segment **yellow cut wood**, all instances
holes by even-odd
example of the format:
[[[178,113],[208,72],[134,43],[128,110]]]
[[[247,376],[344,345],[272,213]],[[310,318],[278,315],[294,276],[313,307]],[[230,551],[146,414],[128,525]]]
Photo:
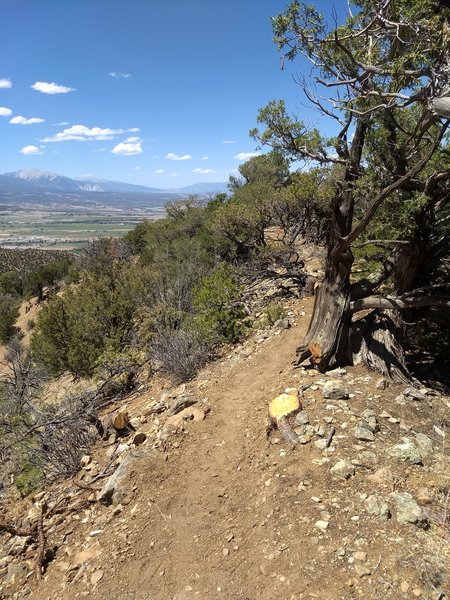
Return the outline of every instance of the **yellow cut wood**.
[[[271,420],[275,423],[282,417],[286,417],[299,411],[301,407],[299,398],[297,392],[293,393],[283,393],[273,399],[269,403],[269,415]]]

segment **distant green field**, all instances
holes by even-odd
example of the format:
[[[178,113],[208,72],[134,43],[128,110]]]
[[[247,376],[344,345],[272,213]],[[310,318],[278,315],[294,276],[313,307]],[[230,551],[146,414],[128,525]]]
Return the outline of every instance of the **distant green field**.
[[[2,205],[0,209],[0,247],[48,247],[66,249],[71,249],[83,246],[87,241],[100,237],[121,237],[145,218],[156,219],[164,215],[163,209],[157,209],[145,214],[135,211],[129,213],[107,210],[94,214],[57,211],[15,209]]]

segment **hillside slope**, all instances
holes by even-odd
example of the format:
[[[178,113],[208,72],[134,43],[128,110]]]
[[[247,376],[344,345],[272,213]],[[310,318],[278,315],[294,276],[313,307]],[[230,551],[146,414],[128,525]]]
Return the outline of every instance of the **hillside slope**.
[[[82,511],[49,528],[48,547],[59,546],[42,582],[32,585],[32,600],[88,598],[100,600],[186,600],[197,597],[202,599],[257,600],[421,598],[444,599],[446,587],[447,514],[449,484],[448,455],[445,450],[445,422],[450,404],[447,398],[424,394],[417,400],[401,393],[405,388],[376,389],[377,376],[357,367],[324,376],[313,370],[292,370],[291,363],[297,343],[306,330],[313,299],[305,299],[294,305],[296,325],[256,336],[203,371],[186,389],[171,390],[158,381],[129,404],[130,416],[143,418],[139,430],[147,433],[147,441],[136,450],[124,448],[125,461],[134,456],[117,505],[88,504],[92,489],[78,490],[87,500]],[[310,385],[303,397],[303,442],[293,450],[276,431],[266,438],[267,402],[286,388]],[[191,420],[173,419],[166,423],[166,414],[149,416],[150,408],[161,401],[167,402],[180,395],[198,400]],[[84,471],[85,481],[101,471],[114,447],[102,442]],[[420,455],[417,465],[389,455],[387,450],[407,437]],[[324,382],[336,378],[351,393],[348,399],[323,399]],[[367,409],[377,416],[372,441],[360,439],[369,428],[355,436],[354,426],[375,423]],[[346,469],[335,474],[329,470],[341,459],[347,459]],[[329,449],[323,447],[333,427],[335,431]],[[24,556],[32,566],[33,549]],[[101,480],[91,487],[100,489]]]

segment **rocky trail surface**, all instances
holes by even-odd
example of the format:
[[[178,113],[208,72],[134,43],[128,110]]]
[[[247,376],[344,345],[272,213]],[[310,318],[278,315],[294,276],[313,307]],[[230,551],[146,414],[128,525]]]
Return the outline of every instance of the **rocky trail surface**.
[[[448,523],[450,479],[446,432],[449,416],[450,399],[429,391],[390,385],[358,366],[323,375],[312,369],[293,369],[291,363],[296,348],[306,329],[313,299],[305,299],[293,305],[292,327],[285,328],[286,323],[256,335],[201,372],[198,378],[176,390],[156,381],[129,403],[128,410],[143,444],[100,442],[91,456],[85,458],[75,487],[68,484],[65,505],[81,507],[58,520],[58,514],[48,521],[47,547],[55,550],[42,581],[33,581],[33,562],[36,548],[11,535],[0,552],[0,598],[124,600],[187,600],[192,599],[261,600],[419,598],[437,600],[448,598]],[[303,409],[294,419],[299,442],[294,448],[276,430],[266,435],[268,401],[288,387],[301,389]],[[116,459],[120,465],[110,479],[101,477]],[[44,496],[50,507],[55,489]],[[29,521],[35,508],[29,500]]]

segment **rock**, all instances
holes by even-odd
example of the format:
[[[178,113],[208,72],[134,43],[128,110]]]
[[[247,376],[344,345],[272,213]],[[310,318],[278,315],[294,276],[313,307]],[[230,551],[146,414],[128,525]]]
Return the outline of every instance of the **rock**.
[[[368,428],[363,425],[357,425],[353,430],[353,435],[356,439],[364,441],[373,441],[375,440],[374,433],[368,429]]]
[[[278,319],[274,324],[274,328],[277,329],[289,329],[291,326],[290,320],[287,318],[281,318],[283,319]]]
[[[354,551],[352,555],[355,561],[364,562],[367,560],[367,553],[363,551]]]
[[[138,459],[142,457],[142,451],[135,450],[128,452],[125,458],[113,474],[98,493],[97,500],[101,503],[105,505],[124,503],[125,498],[127,498],[131,492],[128,483],[129,476],[133,463]]]
[[[367,463],[371,463],[373,464],[378,462],[378,458],[376,454],[372,452],[368,451],[364,451],[360,452],[359,456],[361,460]]]
[[[387,451],[390,456],[411,464],[422,464],[423,454],[419,448],[415,445],[411,438],[403,438],[403,443],[397,444],[390,447]]]
[[[326,447],[326,440],[324,439],[314,440],[314,446],[315,446],[321,450],[324,450]]]
[[[77,566],[81,565],[88,561],[99,557],[103,551],[98,542],[97,543],[84,550],[79,552],[73,557],[71,561],[72,565]]]
[[[404,580],[403,579],[400,586],[401,592],[406,594],[409,591],[410,587],[409,583]]]
[[[326,531],[329,525],[329,522],[324,520],[319,520],[315,523],[315,527],[321,530],[322,531]]]
[[[382,500],[375,495],[370,495],[365,499],[364,503],[364,507],[367,512],[372,515],[384,519],[388,519],[390,515],[389,507],[387,503]]]
[[[298,425],[308,425],[310,421],[308,414],[304,411],[298,412],[295,418],[295,423]]]
[[[373,433],[378,432],[380,428],[379,427],[377,419],[376,414],[373,410],[369,409],[366,409],[361,415],[361,416],[365,421],[366,422],[362,425],[368,428]]]
[[[92,459],[90,455],[83,455],[80,460],[80,465],[82,468],[87,466],[91,461]]]
[[[348,393],[344,385],[340,380],[333,379],[326,382],[323,387],[322,392],[323,398],[328,399],[344,399],[348,398]]]
[[[427,516],[423,509],[419,506],[411,494],[404,492],[392,492],[389,496],[394,502],[396,506],[396,518],[399,523],[408,523],[417,524],[423,526],[427,524],[428,520]]]
[[[24,585],[27,578],[28,570],[25,564],[18,564],[10,563],[8,567],[6,575],[4,579],[5,584],[10,586],[17,585]]]
[[[372,474],[368,476],[368,479],[375,483],[383,485],[392,485],[394,482],[394,477],[391,470],[387,467],[382,467],[376,471]]]
[[[197,403],[197,400],[188,396],[180,396],[175,400],[170,409],[170,414],[174,416],[186,408],[191,406]]]
[[[197,422],[201,421],[205,419],[205,409],[200,407],[195,406],[191,406],[181,410],[181,411],[176,414],[169,417],[168,418],[165,423],[164,428],[172,428],[176,429],[188,421],[192,421]]]
[[[145,433],[141,432],[135,435],[133,439],[133,444],[136,446],[138,446],[144,443],[147,438],[147,436]]]
[[[365,576],[369,576],[371,573],[371,571],[367,566],[359,564],[356,564],[355,566],[355,570],[358,576],[361,578]]]
[[[104,573],[104,571],[102,570],[98,570],[94,572],[91,577],[91,584],[95,586],[96,585],[98,584],[103,577]]]
[[[328,371],[327,375],[334,377],[336,376],[340,376],[342,377],[346,375],[347,373],[348,372],[344,369],[340,367],[339,366],[338,368]]]
[[[433,451],[433,443],[431,439],[424,434],[420,433],[415,433],[415,439],[420,449],[421,454],[424,459]]]
[[[22,554],[27,546],[29,542],[29,538],[26,536],[16,536],[11,539],[5,545],[5,550],[9,556],[18,556]]]
[[[348,479],[355,474],[355,466],[347,460],[343,459],[337,462],[330,470],[333,475],[340,477],[344,479]]]

